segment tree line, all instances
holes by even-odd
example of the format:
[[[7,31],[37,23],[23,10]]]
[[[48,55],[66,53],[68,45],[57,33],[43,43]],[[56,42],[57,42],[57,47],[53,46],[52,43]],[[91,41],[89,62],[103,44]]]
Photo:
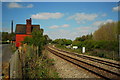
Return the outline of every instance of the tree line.
[[[71,45],[72,43],[72,46],[78,46],[79,49],[83,48],[81,47],[86,47],[86,51],[89,52],[91,52],[96,53],[94,55],[98,54],[99,55],[102,57],[104,57],[109,53],[110,53],[109,55],[113,56],[115,54],[117,57],[118,55],[119,45],[119,41],[118,37],[119,39],[120,29],[119,31],[120,27],[120,21],[118,22],[107,23],[105,24],[100,26],[98,30],[97,30],[92,34],[93,33],[85,35],[84,35],[80,37],[76,37],[75,40],[71,41],[73,40],[63,39],[57,39],[53,41],[53,43],[63,46]]]

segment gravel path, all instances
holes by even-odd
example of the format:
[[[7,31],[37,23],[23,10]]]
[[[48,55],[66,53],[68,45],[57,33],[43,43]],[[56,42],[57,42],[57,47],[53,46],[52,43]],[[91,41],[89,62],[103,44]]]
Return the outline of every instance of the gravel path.
[[[56,60],[54,61],[55,65],[54,65],[57,70],[57,71],[59,74],[60,78],[95,78],[93,79],[98,78],[99,78],[99,77],[85,70],[74,65],[73,64],[66,61],[51,53],[47,51],[48,54],[47,54],[49,58]]]

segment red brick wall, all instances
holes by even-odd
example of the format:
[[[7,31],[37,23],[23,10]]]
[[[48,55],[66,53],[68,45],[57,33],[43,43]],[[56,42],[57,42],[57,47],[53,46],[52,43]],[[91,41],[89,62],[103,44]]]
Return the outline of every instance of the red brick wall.
[[[22,34],[16,34],[16,47],[19,47],[21,45],[21,41],[24,41],[24,39],[26,36],[30,36],[32,35]]]

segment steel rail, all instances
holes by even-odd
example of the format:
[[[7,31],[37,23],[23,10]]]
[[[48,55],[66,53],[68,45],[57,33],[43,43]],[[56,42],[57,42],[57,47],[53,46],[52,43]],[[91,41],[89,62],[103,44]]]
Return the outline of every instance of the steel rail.
[[[74,64],[87,70],[105,79],[109,80],[113,80],[112,76],[114,76],[115,79],[119,79],[120,77],[119,78],[120,74],[115,73],[100,67],[93,65],[88,63],[74,58],[69,56],[56,51],[48,47],[47,46],[47,50],[56,55]]]

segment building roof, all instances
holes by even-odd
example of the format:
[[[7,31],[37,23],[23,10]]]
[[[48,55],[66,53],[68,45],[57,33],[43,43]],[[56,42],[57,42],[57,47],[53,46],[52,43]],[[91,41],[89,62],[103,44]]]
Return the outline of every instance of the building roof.
[[[26,34],[26,25],[24,24],[17,24],[16,27],[15,33],[18,34]],[[31,33],[34,28],[35,30],[35,28],[40,30],[40,25],[32,25],[31,29]]]

